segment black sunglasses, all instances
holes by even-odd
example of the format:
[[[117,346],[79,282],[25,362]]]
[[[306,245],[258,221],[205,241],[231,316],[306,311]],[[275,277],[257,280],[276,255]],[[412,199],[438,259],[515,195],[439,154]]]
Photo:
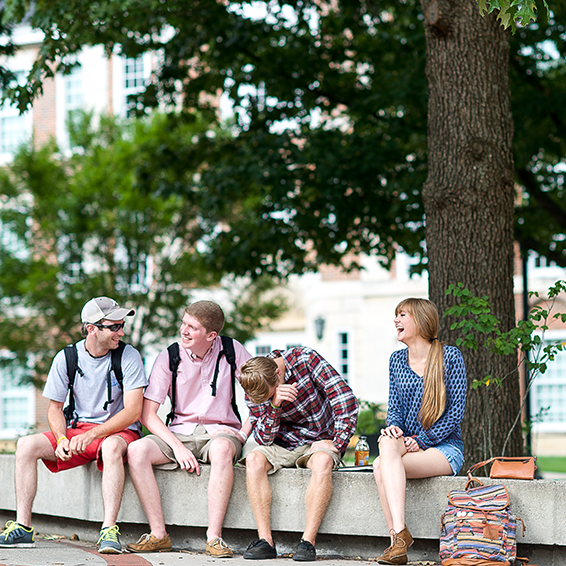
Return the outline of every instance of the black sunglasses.
[[[107,329],[111,331],[112,332],[117,332],[125,327],[125,323],[117,323],[109,325],[106,325],[95,323],[92,324],[98,328]]]

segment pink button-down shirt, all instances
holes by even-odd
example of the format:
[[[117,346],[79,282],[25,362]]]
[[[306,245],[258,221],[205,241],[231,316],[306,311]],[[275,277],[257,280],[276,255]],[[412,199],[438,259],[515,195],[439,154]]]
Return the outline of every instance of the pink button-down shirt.
[[[178,368],[175,416],[169,428],[174,432],[186,435],[192,434],[197,425],[204,425],[209,434],[222,427],[228,427],[236,432],[240,430],[241,426],[233,411],[231,404],[232,394],[230,366],[223,355],[220,362],[216,395],[212,397],[212,383],[218,355],[222,347],[221,337],[217,337],[202,360],[193,355],[189,349],[180,348],[181,361]],[[144,394],[145,398],[163,404],[167,396],[171,397],[172,374],[169,368],[168,350],[164,350],[158,356],[154,364],[149,380],[149,384]],[[241,367],[251,356],[239,342],[234,339],[234,345],[237,368]],[[237,371],[235,377],[240,378]]]

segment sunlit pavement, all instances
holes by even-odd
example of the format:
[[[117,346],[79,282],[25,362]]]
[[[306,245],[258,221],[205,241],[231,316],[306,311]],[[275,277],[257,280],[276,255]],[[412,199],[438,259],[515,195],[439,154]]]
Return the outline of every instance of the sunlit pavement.
[[[191,552],[183,550],[165,553],[106,555],[98,554],[96,544],[84,542],[76,542],[61,538],[54,540],[47,540],[37,537],[36,548],[0,549],[0,566],[197,566],[217,563],[235,566],[259,566],[267,564],[273,564],[274,560],[259,560],[251,561],[243,559],[242,555],[237,555],[231,559],[220,559],[207,556],[203,553]],[[321,557],[316,560],[326,566],[361,566],[365,564],[376,564],[375,560],[328,558]],[[275,559],[276,564],[296,564],[288,554]],[[414,561],[410,565],[431,566],[439,563],[430,561]]]

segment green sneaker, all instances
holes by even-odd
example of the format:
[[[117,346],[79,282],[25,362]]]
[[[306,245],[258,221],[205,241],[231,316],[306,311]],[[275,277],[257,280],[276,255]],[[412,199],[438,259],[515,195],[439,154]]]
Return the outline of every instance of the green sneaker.
[[[99,546],[98,553],[107,554],[121,554],[123,551],[119,539],[119,529],[117,525],[100,529],[100,536],[97,542]]]
[[[9,548],[28,548],[35,547],[34,534],[34,530],[32,526],[29,530],[18,523],[14,521],[8,521],[5,525],[5,530],[0,533],[0,547]]]

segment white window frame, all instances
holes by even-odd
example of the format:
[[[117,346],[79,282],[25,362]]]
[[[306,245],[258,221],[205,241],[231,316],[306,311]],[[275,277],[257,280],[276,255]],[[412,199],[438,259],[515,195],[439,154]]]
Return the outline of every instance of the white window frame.
[[[336,361],[335,368],[338,372],[347,382],[351,384],[354,373],[353,372],[353,333],[351,328],[338,328],[335,332],[335,346],[336,352],[335,357]],[[347,345],[345,349],[342,342],[342,337],[345,333],[347,336]],[[344,374],[343,367],[345,359],[349,370]],[[347,353],[347,358],[343,358],[344,349]]]
[[[554,361],[548,361],[547,370],[544,374],[537,375],[530,390],[530,397],[529,401],[531,418],[535,417],[540,409],[548,406],[546,401],[541,403],[541,395],[539,389],[542,387],[558,387],[558,389],[563,391],[563,395],[551,395],[555,400],[563,399],[562,411],[564,415],[563,421],[545,422],[544,417],[542,422],[538,423],[533,423],[532,427],[533,433],[559,433],[566,432],[566,351],[558,353]],[[545,344],[560,341],[566,341],[566,330],[547,330],[544,335],[544,340]],[[558,362],[563,363],[564,369],[560,375]]]
[[[0,107],[0,165],[9,162],[13,159],[14,154],[20,145],[26,142],[31,138],[33,131],[33,124],[32,109],[21,114],[16,106],[6,101]],[[15,119],[17,122],[17,127],[11,129],[10,132],[18,132],[14,137],[14,142],[4,147],[1,140],[4,136],[4,119],[9,120]],[[16,76],[19,84],[23,84],[27,75],[28,70],[11,70]]]
[[[128,112],[128,105],[127,100],[129,96],[142,92],[151,79],[153,58],[151,53],[145,53],[136,58],[142,61],[143,67],[138,77],[142,79],[143,84],[132,86],[126,86],[126,82],[129,78],[126,72],[127,64],[133,58],[127,58],[116,53],[112,58],[113,72],[113,94],[112,92],[114,114],[118,116],[126,117]]]
[[[13,439],[29,431],[29,428],[34,425],[36,421],[35,412],[35,388],[31,385],[21,385],[5,389],[0,387],[0,439]],[[4,428],[4,415],[6,404],[9,404],[11,399],[23,399],[27,401],[26,419],[26,423],[18,428]],[[0,380],[4,382],[4,377],[7,373],[7,368],[0,368]],[[7,356],[8,352],[0,352],[0,356]]]

